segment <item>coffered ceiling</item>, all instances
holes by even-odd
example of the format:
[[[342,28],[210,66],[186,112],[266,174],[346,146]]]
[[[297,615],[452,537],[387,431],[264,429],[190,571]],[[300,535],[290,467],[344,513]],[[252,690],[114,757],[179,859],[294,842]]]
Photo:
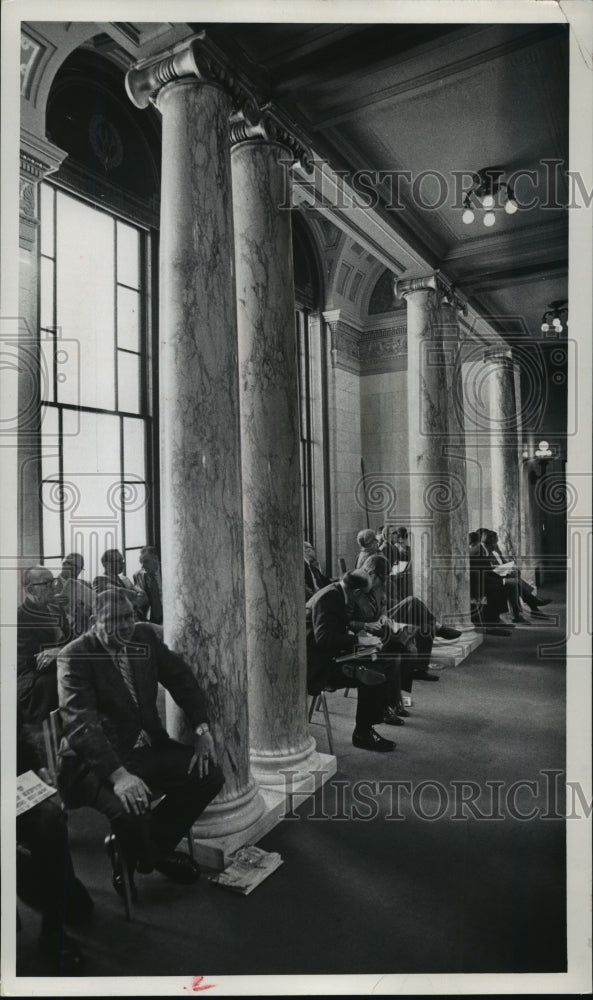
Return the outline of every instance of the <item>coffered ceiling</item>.
[[[261,93],[281,106],[303,130],[316,152],[349,177],[356,171],[410,171],[410,178],[401,177],[395,198],[392,179],[368,181],[379,194],[379,212],[432,267],[440,268],[469,300],[503,332],[524,331],[537,338],[542,314],[550,300],[567,298],[568,235],[566,170],[568,166],[568,31],[564,26],[529,24],[413,25],[191,24],[192,29],[206,31],[256,81]],[[515,190],[521,209],[512,216],[498,208],[494,227],[485,228],[478,213],[472,225],[463,225],[460,186],[468,188],[470,173],[495,164],[516,177]]]

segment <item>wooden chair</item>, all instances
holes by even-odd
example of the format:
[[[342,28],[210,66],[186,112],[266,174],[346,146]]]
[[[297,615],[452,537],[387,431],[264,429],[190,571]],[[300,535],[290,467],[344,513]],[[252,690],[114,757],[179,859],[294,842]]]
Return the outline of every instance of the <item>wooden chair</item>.
[[[53,782],[56,783],[58,770],[58,757],[59,745],[62,733],[62,728],[60,712],[56,709],[50,713],[48,718],[42,723],[48,770]],[[121,864],[121,870],[124,893],[123,898],[126,920],[131,921],[132,917],[132,874],[120,841],[112,826],[111,833],[115,839],[115,843]],[[191,828],[186,835],[189,855],[195,862],[195,853]],[[152,809],[164,798],[164,794],[158,794],[151,802]]]
[[[333,736],[328,706],[326,696],[326,691],[322,690],[320,694],[311,696],[311,701],[308,716],[309,723],[322,725],[316,722],[312,718],[315,710],[322,710],[323,712],[327,738],[328,742],[329,751],[332,756],[334,752],[333,745]]]

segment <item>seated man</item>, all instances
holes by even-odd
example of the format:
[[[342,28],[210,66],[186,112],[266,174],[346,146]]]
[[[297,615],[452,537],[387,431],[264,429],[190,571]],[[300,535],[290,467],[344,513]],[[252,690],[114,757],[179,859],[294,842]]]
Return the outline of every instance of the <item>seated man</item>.
[[[323,574],[320,568],[316,553],[311,543],[305,540],[304,543],[304,557],[305,585],[306,601],[318,590],[330,584],[331,580]]]
[[[356,564],[356,569],[360,569],[366,558],[379,551],[379,543],[375,531],[369,528],[359,531],[357,537],[357,542],[359,546],[359,551]]]
[[[76,943],[64,931],[64,923],[77,924],[92,913],[94,904],[85,887],[76,876],[69,855],[66,815],[50,797],[18,815],[16,821],[17,851],[16,878],[17,894],[23,903],[41,911],[42,918],[39,949],[50,964],[52,974],[61,975],[80,974],[83,963],[83,957]],[[52,784],[49,775],[42,765],[21,714],[17,708],[17,775],[33,770],[48,784]]]
[[[505,588],[509,594],[508,601],[514,621],[518,622],[525,621],[521,613],[520,599],[530,608],[531,614],[535,617],[546,617],[538,609],[550,603],[548,599],[540,599],[535,595],[533,587],[524,580],[519,569],[514,563],[513,559],[502,555],[498,543],[498,534],[494,531],[489,531],[486,536],[483,543],[486,550],[491,557],[493,566],[501,567],[513,563],[513,567],[502,577]]]
[[[336,657],[353,652],[357,642],[354,633],[349,629],[350,607],[361,592],[368,592],[370,585],[368,575],[360,571],[353,571],[345,574],[338,583],[333,583],[315,593],[306,606],[307,638],[307,672],[309,694],[319,694],[326,686],[334,688],[358,687],[358,697],[355,727],[351,741],[355,747],[382,752],[393,751],[395,743],[382,737],[374,730],[373,725],[382,722],[387,698],[386,676],[380,671],[352,661],[336,662]],[[381,645],[377,638],[375,648],[380,651]]]
[[[78,553],[71,553],[65,557],[61,570],[56,582],[56,592],[65,600],[65,611],[70,623],[72,638],[82,634],[88,630],[92,608],[93,590],[91,584],[84,580],[79,579],[81,573],[84,568],[84,557]]]
[[[133,584],[131,580],[124,575],[125,563],[123,555],[116,549],[110,549],[105,551],[101,558],[101,562],[105,570],[104,575],[96,577],[93,581],[93,589],[97,594],[108,588],[115,588],[123,590],[133,606],[136,620],[142,620],[148,608],[148,599],[143,590]]]
[[[155,548],[151,546],[145,546],[140,550],[139,559],[142,569],[134,574],[134,585],[145,594],[148,603],[145,618],[154,624],[163,625],[162,586],[160,561]]]
[[[389,643],[389,650],[396,650],[400,645],[401,655],[401,690],[409,695],[411,691],[413,678],[429,681],[438,681],[439,677],[429,672],[430,659],[435,636],[450,641],[460,638],[461,632],[449,626],[439,625],[432,613],[422,600],[412,596],[405,598],[392,607],[387,604],[388,596],[388,565],[386,559],[380,555],[369,557],[362,568],[369,574],[371,581],[371,594],[374,598],[370,611],[371,615],[375,610],[378,621],[384,615],[393,622],[412,627],[413,646],[410,642],[410,630],[406,628],[404,641],[399,644],[397,633]]]
[[[23,576],[24,600],[17,610],[17,696],[24,720],[30,723],[41,723],[58,705],[56,670],[56,657],[60,648],[70,637],[69,625],[63,610],[55,600],[55,580],[50,570],[41,565],[26,569]]]
[[[134,621],[134,610],[125,592],[109,589],[97,595],[91,631],[70,643],[58,657],[58,688],[64,736],[60,750],[59,789],[68,807],[91,806],[106,815],[120,839],[131,867],[146,874],[155,869],[177,882],[192,883],[200,872],[188,856],[173,849],[224,784],[222,774],[215,761],[214,743],[209,728],[206,702],[188,665],[162,642],[160,627]],[[158,716],[156,701],[159,681],[185,713],[194,731],[194,746],[182,745],[169,738]],[[116,891],[123,892],[119,858],[115,855],[113,838],[107,838]],[[153,792],[166,794],[152,812],[150,805]]]

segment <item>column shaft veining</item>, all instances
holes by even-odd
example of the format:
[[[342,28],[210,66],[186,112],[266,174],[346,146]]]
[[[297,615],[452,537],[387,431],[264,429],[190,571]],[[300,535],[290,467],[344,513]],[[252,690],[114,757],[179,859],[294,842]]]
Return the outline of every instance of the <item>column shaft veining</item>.
[[[436,274],[397,281],[397,294],[405,296],[407,304],[409,467],[410,483],[410,525],[412,536],[415,592],[432,610],[439,621],[457,623],[466,629],[470,629],[468,531],[465,447],[462,420],[456,408],[461,393],[458,351],[458,327],[454,311],[441,303],[441,286]]]
[[[188,662],[208,700],[209,712],[226,782],[221,794],[194,827],[199,838],[226,835],[251,825],[265,809],[249,769],[244,576],[235,290],[233,276],[233,229],[228,122],[231,101],[224,89],[202,72],[198,53],[191,45],[146,68],[138,67],[128,73],[128,90],[142,107],[151,91],[162,117],[162,174],[160,262],[160,385],[163,594],[166,642]],[[182,735],[182,715],[172,710],[167,720],[177,736]]]
[[[498,533],[500,550],[505,554],[518,557],[520,552],[519,480],[519,456],[518,421],[514,364],[510,355],[496,351],[488,354],[486,362],[490,367],[489,375],[491,476],[492,529]]]
[[[248,675],[251,758],[253,771],[261,785],[273,786],[285,781],[281,771],[292,771],[294,781],[320,767],[306,717],[306,648],[303,573],[303,542],[300,487],[299,426],[294,292],[290,211],[279,207],[287,202],[285,186],[290,180],[287,165],[291,162],[288,148],[269,138],[263,125],[250,129],[241,124],[231,153],[236,250],[236,277],[240,383]]]

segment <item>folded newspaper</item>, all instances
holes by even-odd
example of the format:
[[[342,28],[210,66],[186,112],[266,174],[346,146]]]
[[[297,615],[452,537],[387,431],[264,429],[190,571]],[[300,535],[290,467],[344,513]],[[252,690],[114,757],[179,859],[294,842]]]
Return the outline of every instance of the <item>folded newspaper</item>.
[[[17,798],[16,815],[18,816],[32,808],[42,801],[56,793],[56,789],[48,785],[34,772],[31,770],[21,774],[17,778]]]
[[[251,892],[284,862],[279,853],[267,852],[255,846],[248,846],[240,849],[231,856],[231,863],[223,872],[209,876],[209,881],[240,894],[247,895]]]

